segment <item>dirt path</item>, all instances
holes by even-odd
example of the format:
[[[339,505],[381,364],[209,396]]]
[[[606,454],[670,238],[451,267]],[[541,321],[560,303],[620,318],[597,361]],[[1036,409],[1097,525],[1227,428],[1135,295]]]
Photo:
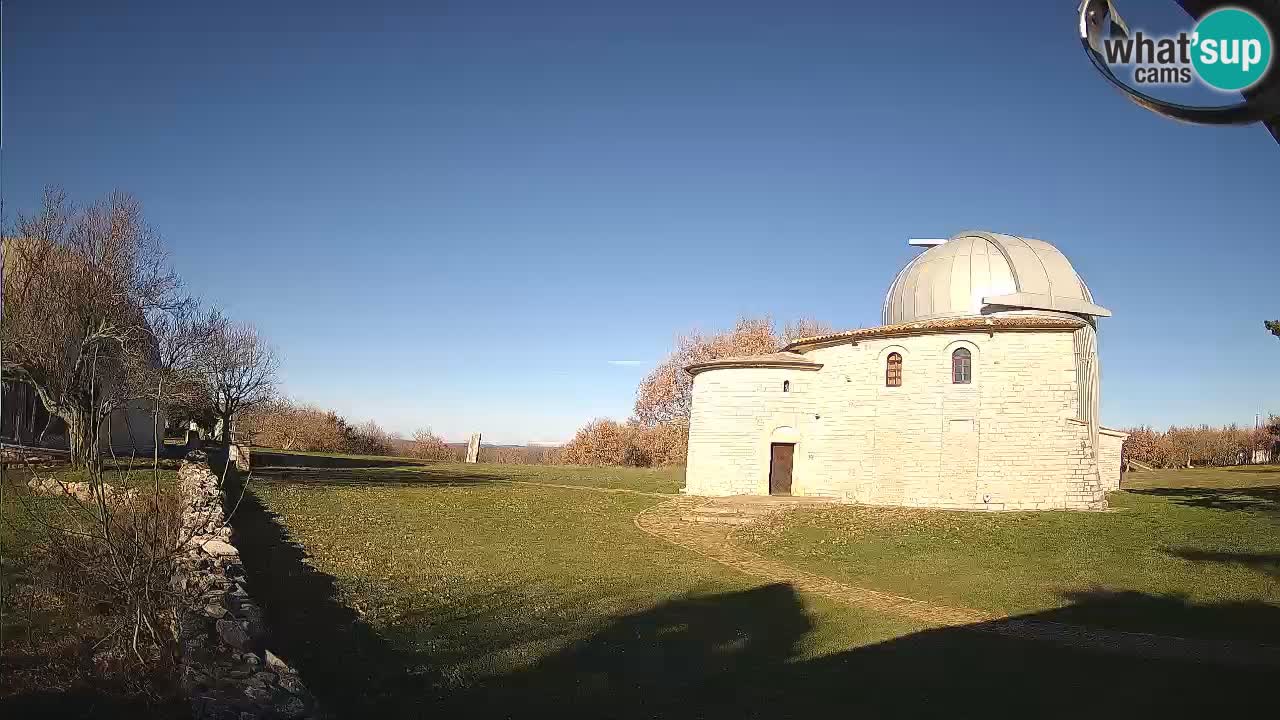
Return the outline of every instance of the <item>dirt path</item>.
[[[739,571],[772,582],[787,582],[800,591],[814,594],[851,605],[902,616],[934,626],[965,625],[994,618],[990,615],[974,609],[948,607],[880,591],[845,585],[822,576],[793,568],[783,563],[765,558],[730,541],[731,526],[706,523],[693,523],[682,520],[690,511],[709,502],[705,498],[679,497],[641,512],[635,518],[635,524],[643,531]]]
[[[608,488],[602,487],[549,483],[533,481],[505,480],[505,482],[512,484],[534,486],[558,489],[579,490],[585,490],[606,493],[628,494],[660,498],[677,498],[682,496],[666,493],[662,493],[636,490],[627,488]]]
[[[1063,646],[1156,659],[1207,662],[1238,665],[1280,667],[1280,648],[1275,647],[1111,630],[1004,616],[969,608],[946,606],[871,589],[852,586],[766,558],[737,545],[729,538],[733,526],[687,521],[688,514],[711,502],[708,498],[677,496],[643,511],[634,518],[635,525],[642,531],[741,572],[767,581],[788,583],[798,590],[852,606],[905,617],[933,627],[959,627],[1016,638],[1041,640]]]

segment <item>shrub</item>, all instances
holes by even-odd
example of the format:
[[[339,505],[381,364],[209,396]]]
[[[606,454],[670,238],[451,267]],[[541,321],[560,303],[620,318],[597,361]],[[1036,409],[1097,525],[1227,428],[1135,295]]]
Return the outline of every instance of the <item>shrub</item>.
[[[598,419],[590,422],[576,433],[574,438],[561,449],[560,460],[566,464],[591,465],[626,465],[629,457],[634,457],[634,453],[628,453],[627,427],[611,419]]]
[[[345,449],[347,441],[347,425],[344,419],[332,412],[324,410],[313,405],[300,404],[289,400],[280,400],[247,411],[237,423],[237,434],[253,444],[285,450],[296,450],[316,452],[338,452]]]
[[[26,630],[25,651],[42,664],[9,679],[21,683],[39,679],[42,691],[82,686],[153,702],[171,702],[177,689],[178,617],[199,601],[198,594],[183,592],[172,584],[185,543],[191,536],[182,523],[182,500],[158,463],[142,471],[123,463],[109,463],[109,470],[96,465],[77,473],[61,468],[9,467],[11,471],[32,481],[6,491],[6,543],[12,536],[18,544],[6,546],[5,571],[19,573],[4,579],[6,628]],[[6,643],[17,643],[19,633],[6,632]],[[28,488],[41,488],[44,492],[28,493]]]
[[[393,452],[393,436],[371,420],[357,426],[333,411],[285,399],[263,405],[246,412],[237,423],[237,435],[243,440],[263,447],[314,452],[339,452],[370,455],[387,455]]]
[[[430,460],[445,461],[460,461],[464,459],[466,450],[450,446],[428,428],[416,430],[412,440],[405,445],[407,454],[411,457]]]
[[[352,454],[367,455],[391,455],[393,450],[391,434],[386,431],[372,419],[358,426],[348,427],[346,432],[344,452]]]
[[[624,424],[608,419],[596,419],[580,429],[572,440],[560,449],[553,461],[565,464],[592,465],[615,465],[641,467],[681,464],[685,462],[689,426],[681,421],[645,426],[634,420]]]

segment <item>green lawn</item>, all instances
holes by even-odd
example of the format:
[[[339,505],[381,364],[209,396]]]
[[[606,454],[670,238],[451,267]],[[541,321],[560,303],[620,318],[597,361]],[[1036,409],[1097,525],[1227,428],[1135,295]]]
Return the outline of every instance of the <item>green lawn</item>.
[[[876,588],[926,600],[1012,614],[1078,605],[1081,593],[1099,595],[1136,592],[1165,599],[1122,611],[1105,603],[1090,611],[1074,610],[1073,616],[1091,624],[1185,635],[1223,635],[1280,642],[1280,624],[1259,622],[1280,606],[1280,474],[1270,467],[1134,473],[1126,477],[1125,491],[1110,494],[1111,512],[986,513],[843,506],[791,513],[738,533],[737,541],[761,553],[853,585]],[[1235,605],[1233,613],[1204,613],[1198,607]]]
[[[472,464],[427,461],[408,458],[315,453],[254,449],[251,455],[255,475],[276,481],[305,482],[316,480],[331,484],[350,483],[416,484],[449,482],[458,483],[517,481],[624,489],[656,493],[677,493],[684,486],[684,469],[680,467],[645,468],[562,466],[478,463]]]
[[[1244,713],[1267,676],[1262,671],[1098,654],[955,628],[925,630],[897,617],[843,606],[743,575],[638,531],[632,518],[662,497],[512,484],[510,480],[668,491],[678,486],[679,472],[527,466],[423,464],[362,467],[345,466],[308,469],[261,461],[235,524],[253,594],[265,604],[276,648],[295,664],[323,702],[345,717],[418,717],[435,713],[473,716],[776,717],[834,712],[882,716],[1046,716]],[[741,538],[757,549],[856,584],[1055,620],[1146,629],[1152,607],[1167,622],[1241,637],[1242,626],[1278,626],[1274,578],[1254,565],[1180,558],[1150,549],[1167,543],[1204,552],[1275,553],[1275,517],[1264,509],[1218,510],[1188,505],[1186,497],[1127,493],[1115,497],[1119,512],[974,515],[847,507],[801,514]],[[1126,594],[1096,593],[1099,586],[1134,591]]]

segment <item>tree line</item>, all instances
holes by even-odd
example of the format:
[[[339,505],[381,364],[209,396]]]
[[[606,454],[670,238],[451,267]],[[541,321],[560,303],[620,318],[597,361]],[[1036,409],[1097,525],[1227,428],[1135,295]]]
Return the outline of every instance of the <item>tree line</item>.
[[[278,363],[276,353],[252,325],[231,320],[217,307],[206,307],[185,291],[183,282],[171,265],[160,237],[146,222],[140,202],[126,192],[115,192],[84,206],[75,205],[60,188],[45,190],[37,211],[19,215],[12,231],[4,239],[3,321],[0,325],[4,378],[30,385],[50,415],[50,423],[31,441],[39,444],[51,430],[55,418],[64,424],[73,465],[83,467],[99,462],[98,440],[105,421],[117,410],[141,406],[150,409],[157,448],[163,435],[162,415],[173,421],[195,421],[207,428],[222,426],[221,440],[228,441],[237,416],[275,397]]]
[[[1275,447],[1280,440],[1280,417],[1271,416],[1265,425],[1257,428],[1241,428],[1235,425],[1216,427],[1205,425],[1194,427],[1171,427],[1163,432],[1144,427],[1128,429],[1129,436],[1123,443],[1123,459],[1158,469],[1200,467],[1213,467],[1272,462]]]

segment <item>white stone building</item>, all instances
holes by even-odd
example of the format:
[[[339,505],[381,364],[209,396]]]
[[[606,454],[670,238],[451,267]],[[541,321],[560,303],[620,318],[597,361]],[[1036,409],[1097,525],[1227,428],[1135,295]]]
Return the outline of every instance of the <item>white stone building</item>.
[[[1094,303],[1090,291],[1060,250],[1042,241],[986,232],[964,232],[932,246],[904,267],[888,289],[880,326],[802,339],[769,356],[728,358],[692,365],[693,396],[685,493],[700,495],[773,494],[834,497],[845,502],[989,510],[1105,507],[1105,492],[1119,487],[1122,433],[1100,427],[1096,320],[1111,313]]]

